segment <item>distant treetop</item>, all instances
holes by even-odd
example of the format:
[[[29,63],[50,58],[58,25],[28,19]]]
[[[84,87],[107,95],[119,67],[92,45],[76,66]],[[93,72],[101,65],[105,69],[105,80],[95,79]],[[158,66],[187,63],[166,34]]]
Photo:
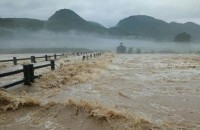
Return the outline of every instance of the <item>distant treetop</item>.
[[[177,42],[190,42],[191,40],[191,35],[186,33],[187,32],[182,32],[184,33],[180,33],[175,36],[174,41]]]

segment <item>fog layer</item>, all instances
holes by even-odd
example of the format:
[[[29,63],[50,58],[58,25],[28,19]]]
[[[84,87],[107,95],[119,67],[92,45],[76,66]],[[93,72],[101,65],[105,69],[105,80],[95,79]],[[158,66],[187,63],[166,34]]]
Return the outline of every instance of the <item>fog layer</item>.
[[[195,51],[199,49],[200,45],[197,44],[199,43],[183,43],[165,42],[161,42],[149,40],[140,40],[128,38],[123,38],[107,36],[101,36],[94,34],[89,34],[72,31],[67,33],[58,33],[46,31],[32,32],[31,33],[24,30],[18,30],[13,32],[13,36],[8,38],[1,39],[0,48],[63,48],[82,48],[95,49],[112,50],[114,51],[118,45],[122,42],[127,48],[131,47],[135,48],[139,48],[143,49],[143,52],[155,50],[156,51],[164,50],[183,51]]]

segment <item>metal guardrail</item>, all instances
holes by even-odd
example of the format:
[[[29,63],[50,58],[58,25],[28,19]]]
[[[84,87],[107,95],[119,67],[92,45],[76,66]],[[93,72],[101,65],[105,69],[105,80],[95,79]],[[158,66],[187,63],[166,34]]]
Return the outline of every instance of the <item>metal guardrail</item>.
[[[9,62],[13,61],[13,59],[11,60],[0,60],[0,62]]]
[[[50,64],[48,64],[37,66],[34,67],[33,64],[23,65],[23,69],[13,71],[2,73],[0,73],[0,78],[5,77],[12,75],[19,74],[19,73],[23,73],[24,75],[23,79],[20,80],[6,85],[0,87],[0,88],[4,88],[6,89],[14,86],[20,84],[24,83],[24,85],[31,85],[31,83],[33,83],[35,78],[37,78],[41,77],[41,75],[37,76],[34,75],[34,70],[42,68],[49,67],[50,65],[51,69],[51,70],[55,70],[55,62],[56,61],[52,60],[51,59]]]
[[[55,70],[55,61],[53,60],[51,60],[49,64],[42,65],[36,66],[32,65],[34,64],[23,65],[23,69],[11,71],[10,72],[0,73],[0,78],[8,76],[17,74],[21,73],[25,74],[24,75],[23,79],[20,80],[3,86],[0,86],[0,88],[4,88],[6,89],[14,86],[20,84],[24,83],[24,85],[28,85],[30,86],[34,81],[34,79],[39,78],[43,75],[39,75],[35,76],[34,74],[34,70],[43,68],[51,66],[51,70]],[[94,56],[94,58],[102,55],[102,53],[96,53],[90,54],[86,53],[80,54],[79,54],[78,53],[73,55],[77,55],[83,55],[82,60],[84,61],[85,59],[89,60],[89,58],[93,58]],[[32,62],[32,63],[36,63],[33,61],[35,61],[35,57],[32,56],[31,59]],[[45,57],[46,61],[48,60],[48,56],[46,54]],[[56,56],[63,56],[61,55],[56,55],[55,53],[54,57],[56,60]],[[22,59],[20,60],[29,59],[31,58],[22,58],[24,59]],[[6,61],[14,61],[12,60],[3,60]],[[43,57],[36,57],[39,58],[45,58]],[[15,59],[17,58],[12,58]],[[53,57],[52,55],[51,57]]]
[[[88,60],[90,59],[88,58],[93,58],[94,56],[94,58],[98,56],[101,56],[103,54],[101,53],[96,53],[92,54],[89,54],[83,55],[82,60],[83,61],[87,59]]]
[[[24,83],[24,79],[17,81],[16,82],[5,85],[2,87],[0,88],[5,88],[6,89],[20,84]]]
[[[9,72],[4,73],[0,73],[0,77],[4,77],[16,74],[23,72],[23,69],[19,69],[21,70],[17,70]]]
[[[18,59],[15,57],[13,57],[13,59],[4,60],[0,60],[0,63],[5,62],[13,62],[14,65],[17,65],[17,61],[30,60],[31,60],[31,63],[36,63],[36,59],[39,59],[44,58],[46,62],[47,61],[49,61],[47,60],[51,57],[54,57],[54,60],[56,60],[58,56],[64,56],[64,54],[55,54],[53,55],[48,55],[36,57],[37,56],[32,56],[29,58],[18,58]]]

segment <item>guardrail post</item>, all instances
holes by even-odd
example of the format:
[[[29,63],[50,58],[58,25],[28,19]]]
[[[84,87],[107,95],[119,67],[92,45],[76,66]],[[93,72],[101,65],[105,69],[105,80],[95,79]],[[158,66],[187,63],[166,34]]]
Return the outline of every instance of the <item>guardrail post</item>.
[[[31,56],[31,63],[36,63],[35,56]]]
[[[56,60],[57,59],[57,55],[55,53],[54,55],[54,59]]]
[[[85,56],[83,56],[82,60],[84,61],[85,60]]]
[[[49,56],[45,55],[45,61],[48,61],[48,57]]]
[[[31,85],[30,80],[30,76],[31,78],[30,74],[30,70],[29,65],[23,65],[24,73],[24,85]]]
[[[29,65],[30,78],[30,82],[32,82],[33,84],[34,80],[34,68],[33,64],[29,64],[28,67]]]
[[[17,65],[17,58],[15,57],[13,57],[13,61],[14,65]]]
[[[51,70],[55,70],[55,61],[53,60],[50,61],[51,66]]]

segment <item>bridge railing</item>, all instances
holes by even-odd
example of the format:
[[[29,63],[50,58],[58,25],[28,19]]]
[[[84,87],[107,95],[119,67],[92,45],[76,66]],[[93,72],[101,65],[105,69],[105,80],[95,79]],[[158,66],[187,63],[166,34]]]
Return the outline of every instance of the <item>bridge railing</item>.
[[[55,55],[50,55],[40,56],[36,57],[38,56],[32,56],[29,58],[21,58],[13,57],[13,59],[4,60],[0,60],[0,63],[7,62],[13,62],[14,65],[17,65],[17,62],[20,61],[27,60],[31,60],[31,63],[36,63],[36,59],[40,59],[44,58],[46,62],[47,61],[52,57],[54,57],[54,60],[56,60],[58,56],[64,56],[64,54],[53,54]]]
[[[23,73],[23,77],[22,79],[5,85],[1,86],[0,87],[0,88],[4,88],[6,89],[14,86],[17,85],[24,83],[24,85],[29,85],[29,86],[33,83],[35,79],[41,77],[41,75],[35,75],[34,72],[35,70],[47,67],[51,67],[52,72],[54,69],[55,71],[55,60],[50,60],[50,63],[49,64],[39,65],[33,66],[35,65],[31,64],[23,65],[23,69],[20,69],[8,72],[0,73],[0,78],[7,77],[13,75],[20,74],[18,73]],[[88,61],[90,57],[91,58],[94,58],[102,55],[102,53],[86,53],[84,54],[75,54],[78,56],[83,55],[82,60],[83,61],[87,59]],[[54,55],[54,59],[58,58],[55,56],[63,56],[61,55]],[[31,56],[31,61],[33,61],[33,64],[34,62],[35,64],[33,56],[32,58]],[[17,59],[19,60],[30,59],[30,58],[24,58],[22,59]],[[48,61],[48,58],[46,54],[45,57],[46,60],[46,57]],[[36,57],[39,58],[44,58],[42,57]],[[7,61],[9,60],[4,60]]]
[[[23,73],[24,74],[23,79],[22,79],[18,81],[13,82],[0,87],[0,88],[4,88],[6,89],[14,86],[17,85],[24,83],[24,85],[31,85],[31,83],[33,83],[35,78],[37,78],[41,77],[41,75],[35,76],[34,74],[34,70],[42,68],[49,67],[50,65],[51,69],[51,70],[55,70],[55,61],[53,60],[51,60],[49,64],[42,65],[36,66],[32,65],[34,64],[23,65],[23,69],[16,70],[8,72],[2,73],[0,73],[0,78],[1,78],[9,76],[14,75],[21,73]]]

